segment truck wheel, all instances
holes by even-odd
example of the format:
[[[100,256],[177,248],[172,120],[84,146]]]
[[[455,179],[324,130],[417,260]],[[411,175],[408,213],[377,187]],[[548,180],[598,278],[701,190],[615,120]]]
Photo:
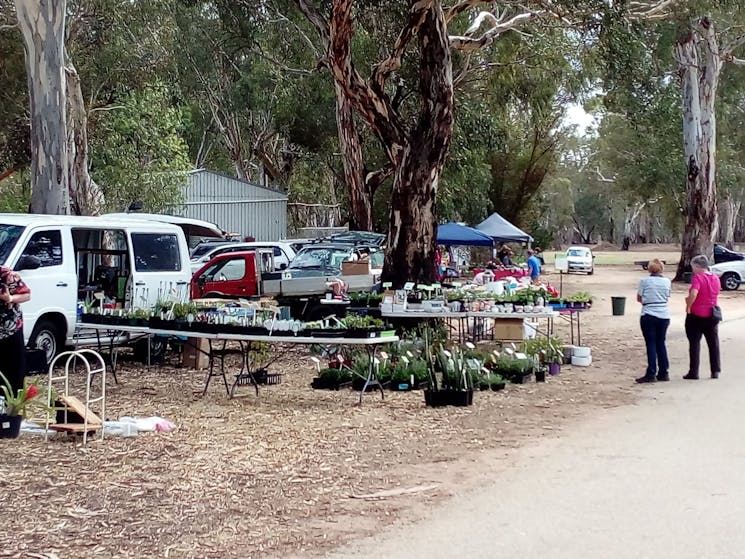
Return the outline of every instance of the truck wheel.
[[[29,340],[28,347],[44,350],[47,363],[51,362],[61,350],[63,346],[63,337],[59,327],[52,320],[46,319],[41,319],[36,323]]]
[[[315,321],[320,320],[324,318],[329,314],[329,309],[319,304],[314,306],[307,312],[306,317],[306,321]]]
[[[732,272],[728,272],[723,274],[720,281],[723,289],[728,291],[733,290],[738,290],[740,283],[740,277],[736,273]]]

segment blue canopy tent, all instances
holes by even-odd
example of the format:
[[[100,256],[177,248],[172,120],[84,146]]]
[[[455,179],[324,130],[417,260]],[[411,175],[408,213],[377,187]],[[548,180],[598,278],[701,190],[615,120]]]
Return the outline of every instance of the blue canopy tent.
[[[534,240],[532,237],[496,213],[493,214],[475,227],[477,230],[487,235],[495,241],[502,242],[513,242],[530,243]]]
[[[481,246],[492,247],[494,243],[493,239],[489,235],[470,227],[452,222],[437,226],[437,244],[446,246],[453,245],[458,245]]]

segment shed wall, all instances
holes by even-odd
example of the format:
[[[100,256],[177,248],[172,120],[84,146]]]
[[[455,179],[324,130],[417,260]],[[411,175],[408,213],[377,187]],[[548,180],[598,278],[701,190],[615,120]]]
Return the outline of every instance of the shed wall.
[[[279,192],[213,172],[201,170],[190,173],[188,183],[184,189],[184,206],[172,209],[175,214],[211,222],[217,225],[227,232],[236,233],[242,236],[254,236],[256,240],[275,241],[287,237],[287,197]]]
[[[236,200],[232,201],[217,201],[188,203],[176,210],[179,215],[211,222],[216,224],[224,230],[231,233],[237,233],[244,237],[249,235],[263,241],[275,241],[287,237],[286,200]]]

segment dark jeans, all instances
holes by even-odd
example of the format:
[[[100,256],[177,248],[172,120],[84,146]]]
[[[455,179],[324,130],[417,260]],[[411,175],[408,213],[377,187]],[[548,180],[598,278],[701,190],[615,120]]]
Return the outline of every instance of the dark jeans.
[[[702,334],[706,340],[709,352],[710,369],[712,373],[721,373],[718,331],[718,322],[711,317],[705,318],[692,314],[688,314],[685,323],[685,329],[689,344],[689,373],[698,375],[700,362],[700,345]]]
[[[646,377],[655,377],[657,373],[661,377],[667,375],[669,370],[669,362],[665,344],[666,332],[670,323],[670,319],[663,319],[646,314],[641,316],[640,322],[642,331],[646,345],[648,363],[646,373]]]
[[[23,388],[24,378],[26,370],[24,338],[22,328],[14,334],[8,337],[0,339],[0,372],[2,372],[11,384],[14,395],[19,390]]]

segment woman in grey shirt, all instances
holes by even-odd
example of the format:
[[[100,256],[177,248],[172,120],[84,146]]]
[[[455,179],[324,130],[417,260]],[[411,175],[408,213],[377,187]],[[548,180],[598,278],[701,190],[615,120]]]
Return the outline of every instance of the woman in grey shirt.
[[[649,276],[640,282],[636,300],[642,304],[642,309],[640,323],[646,346],[648,365],[644,376],[636,379],[636,383],[645,383],[669,380],[669,364],[665,341],[666,334],[670,321],[668,303],[671,293],[671,281],[661,275],[665,268],[659,259],[653,259],[648,263]]]

